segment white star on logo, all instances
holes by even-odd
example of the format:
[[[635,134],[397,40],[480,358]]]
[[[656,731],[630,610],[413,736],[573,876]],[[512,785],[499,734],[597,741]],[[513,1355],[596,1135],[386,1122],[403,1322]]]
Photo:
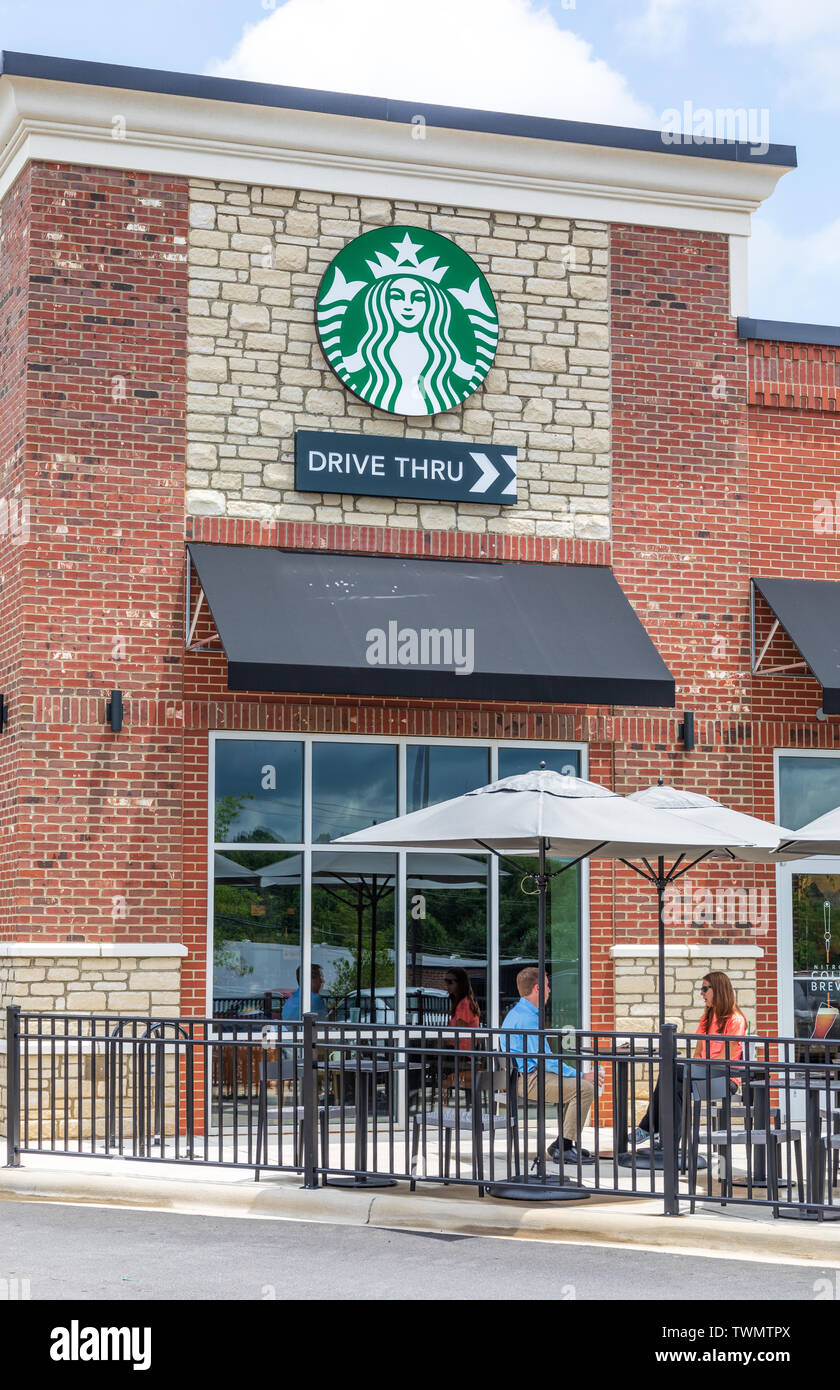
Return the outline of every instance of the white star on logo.
[[[402,242],[391,243],[397,253],[396,260],[396,264],[400,264],[404,261],[408,261],[417,266],[417,253],[421,248],[421,244],[412,242],[410,238],[410,234],[407,231]]]

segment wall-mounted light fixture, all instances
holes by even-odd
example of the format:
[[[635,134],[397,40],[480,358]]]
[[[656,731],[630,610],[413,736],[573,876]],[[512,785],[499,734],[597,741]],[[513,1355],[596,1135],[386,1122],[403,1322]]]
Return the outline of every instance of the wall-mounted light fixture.
[[[4,694],[0,694],[0,734],[4,731],[9,719],[9,708]]]
[[[683,721],[678,727],[678,736],[683,742],[685,751],[689,752],[693,750],[695,746],[695,736],[694,713],[691,711],[685,711],[683,717]]]
[[[111,698],[106,704],[106,719],[114,733],[120,732],[123,725],[123,696],[121,691],[117,689],[111,691]]]

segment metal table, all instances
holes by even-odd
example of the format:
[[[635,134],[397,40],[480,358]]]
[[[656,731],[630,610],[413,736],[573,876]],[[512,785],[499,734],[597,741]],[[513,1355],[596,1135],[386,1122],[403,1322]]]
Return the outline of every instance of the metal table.
[[[368,1141],[368,1118],[372,1109],[375,1123],[376,1115],[375,1090],[377,1077],[383,1073],[387,1075],[405,1068],[404,1063],[377,1056],[372,1058],[352,1061],[350,1066],[327,1062],[323,1066],[326,1073],[352,1074],[356,1079],[356,1115],[354,1157],[355,1174],[326,1178],[327,1185],[355,1188],[382,1188],[396,1185],[396,1180],[388,1176],[367,1173]],[[384,1045],[376,1050],[380,1053],[388,1049]]]

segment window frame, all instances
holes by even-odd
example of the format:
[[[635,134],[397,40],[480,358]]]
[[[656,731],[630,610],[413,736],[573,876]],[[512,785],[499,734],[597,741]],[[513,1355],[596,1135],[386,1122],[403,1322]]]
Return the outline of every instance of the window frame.
[[[264,847],[302,855],[301,909],[302,1010],[309,1008],[310,981],[306,963],[311,958],[312,940],[311,902],[312,884],[312,855],[329,848],[339,852],[342,846],[312,843],[312,746],[317,743],[389,745],[397,748],[397,815],[405,814],[407,750],[409,745],[487,747],[490,754],[490,781],[498,780],[498,751],[531,747],[579,754],[581,777],[588,778],[589,746],[585,742],[511,739],[335,734],[234,730],[212,730],[208,736],[206,997],[208,1017],[212,1016],[214,924],[214,853],[246,848],[242,842],[215,842],[215,801],[216,747],[217,741],[290,742],[303,744],[303,841],[268,844]],[[397,965],[397,1020],[404,1023],[406,1016],[406,950],[407,944],[406,857],[411,851],[395,847],[371,847],[368,852],[377,853],[389,848],[397,855],[397,872],[395,949]],[[498,932],[499,914],[499,857],[491,854],[488,891],[489,928],[487,946],[490,1026],[498,1026],[499,988]],[[585,1029],[591,1024],[589,862],[581,864],[579,942],[581,1026]],[[353,846],[354,852],[365,852],[367,847]],[[249,843],[246,847],[255,851],[263,847]],[[441,849],[438,853],[458,853],[462,851]]]

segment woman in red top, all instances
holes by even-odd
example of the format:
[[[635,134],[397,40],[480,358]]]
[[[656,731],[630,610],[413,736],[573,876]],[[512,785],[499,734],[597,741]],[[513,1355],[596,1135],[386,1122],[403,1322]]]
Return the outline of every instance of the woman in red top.
[[[693,1056],[705,1058],[720,1058],[731,1063],[743,1059],[743,1043],[736,1041],[747,1034],[747,1022],[737,1003],[732,983],[724,972],[710,971],[702,978],[700,992],[704,1005],[704,1011],[695,1032],[707,1035],[709,1041],[697,1041]],[[659,1124],[659,1083],[658,1079],[648,1109],[635,1131],[634,1137],[636,1145],[648,1143],[653,1129],[657,1148]],[[677,1070],[675,1128],[678,1137],[682,1123],[683,1084],[684,1068],[680,1066]],[[733,1070],[730,1077],[731,1090],[737,1092],[738,1084]]]
[[[443,983],[449,995],[451,1011],[449,1025],[459,1028],[476,1028],[480,1021],[480,1014],[471,983],[466,971],[460,967],[453,967],[447,971]],[[470,1051],[472,1047],[471,1039],[461,1036],[458,1041],[458,1048],[463,1051]]]
[[[696,1031],[709,1036],[709,1042],[697,1042],[694,1055],[698,1057],[721,1058],[730,1062],[739,1061],[743,1058],[743,1044],[739,1042],[726,1042],[727,1038],[741,1038],[747,1034],[747,1021],[738,1006],[731,981],[725,973],[718,971],[711,971],[704,976],[700,988],[705,1010]]]

